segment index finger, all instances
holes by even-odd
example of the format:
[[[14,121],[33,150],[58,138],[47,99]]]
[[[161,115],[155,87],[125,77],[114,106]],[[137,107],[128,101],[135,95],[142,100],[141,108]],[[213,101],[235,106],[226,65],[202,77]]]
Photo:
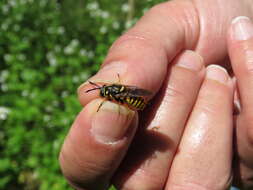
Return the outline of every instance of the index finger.
[[[193,48],[193,44],[197,41],[198,31],[193,31],[194,29],[198,30],[198,23],[192,3],[187,1],[177,2],[172,1],[157,5],[145,14],[135,26],[119,38],[112,46],[99,72],[89,80],[93,82],[104,82],[109,83],[118,82],[117,74],[119,74],[121,79],[120,83],[124,84],[137,86],[156,93],[159,89],[167,72],[168,63],[183,49],[189,49]],[[85,105],[97,95],[94,91],[86,95],[85,91],[91,87],[88,83],[84,83],[78,90],[79,99],[82,105]],[[188,44],[185,42],[186,36],[192,40]],[[189,28],[189,24],[186,24],[185,19],[195,27]],[[193,36],[189,37],[187,31]],[[187,9],[187,15],[184,13]]]

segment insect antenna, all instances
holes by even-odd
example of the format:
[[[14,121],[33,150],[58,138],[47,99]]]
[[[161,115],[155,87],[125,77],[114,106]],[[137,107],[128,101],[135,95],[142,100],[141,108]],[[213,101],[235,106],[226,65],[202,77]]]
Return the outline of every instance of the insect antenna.
[[[84,92],[86,92],[87,93],[94,90],[101,89],[101,88],[102,87],[97,84],[93,82],[89,81],[88,82],[92,85],[97,87],[90,89]]]
[[[90,90],[84,91],[87,93],[94,90],[101,89],[101,87],[97,87],[99,88],[88,89]]]
[[[92,85],[98,87],[102,87],[97,84],[91,81],[87,81]]]

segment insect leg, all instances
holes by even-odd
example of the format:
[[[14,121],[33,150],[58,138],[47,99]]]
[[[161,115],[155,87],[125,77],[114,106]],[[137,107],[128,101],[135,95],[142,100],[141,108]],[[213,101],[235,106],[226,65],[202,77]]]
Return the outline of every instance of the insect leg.
[[[100,104],[97,110],[98,113],[99,110],[102,106],[106,100],[103,100]]]
[[[122,84],[120,82],[120,76],[118,72],[117,74],[118,80],[118,84]]]
[[[121,107],[122,106],[118,105],[118,115],[120,115],[120,111]]]

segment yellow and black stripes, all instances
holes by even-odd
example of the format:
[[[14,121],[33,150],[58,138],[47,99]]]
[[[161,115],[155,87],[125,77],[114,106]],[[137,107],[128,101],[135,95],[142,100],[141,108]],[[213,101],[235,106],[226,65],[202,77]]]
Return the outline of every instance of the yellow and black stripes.
[[[135,108],[137,110],[143,110],[145,108],[146,104],[144,101],[145,100],[141,97],[126,97],[125,100],[126,104],[130,106],[131,107]]]

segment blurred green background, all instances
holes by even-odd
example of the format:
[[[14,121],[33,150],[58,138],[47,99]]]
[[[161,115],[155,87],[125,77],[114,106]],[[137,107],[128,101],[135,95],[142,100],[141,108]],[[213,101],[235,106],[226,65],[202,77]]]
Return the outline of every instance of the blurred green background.
[[[70,189],[60,171],[58,161],[58,156],[61,145],[74,118],[81,108],[76,96],[76,88],[98,70],[100,64],[103,60],[109,47],[116,38],[129,27],[149,8],[162,0],[147,0],[143,1],[131,0],[96,0],[0,0],[0,6],[0,189],[9,190],[50,190],[65,190]]]

